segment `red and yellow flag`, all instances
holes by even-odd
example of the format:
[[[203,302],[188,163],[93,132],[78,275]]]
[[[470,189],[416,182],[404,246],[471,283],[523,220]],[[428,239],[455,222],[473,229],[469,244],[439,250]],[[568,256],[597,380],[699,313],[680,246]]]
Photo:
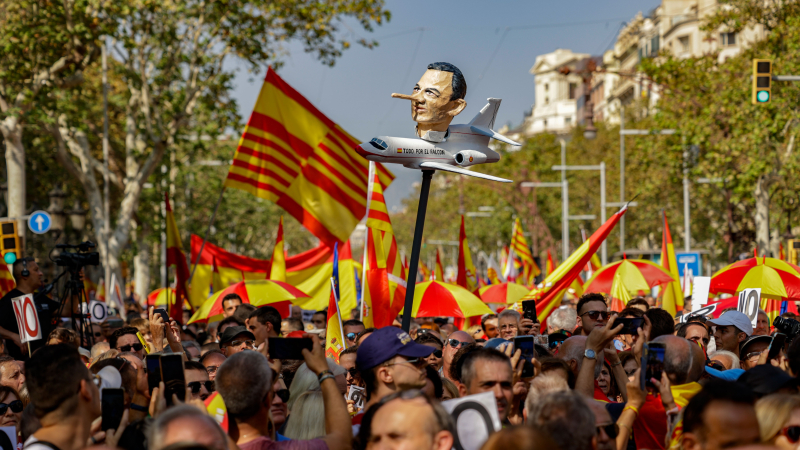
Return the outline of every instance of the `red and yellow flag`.
[[[553,310],[559,306],[566,291],[579,275],[581,271],[594,253],[595,253],[622,216],[627,210],[627,205],[612,216],[563,262],[552,273],[548,274],[542,284],[542,288],[536,288],[521,300],[536,300],[536,308],[538,317],[544,328],[547,318]]]
[[[553,260],[552,257],[550,250],[548,248],[547,253],[546,271],[547,275],[551,274],[555,269],[556,265]]]
[[[313,234],[329,246],[346,241],[366,212],[365,200],[368,184],[368,161],[355,152],[358,142],[282,79],[270,68],[237,149],[225,183],[225,187],[239,189],[276,203],[296,219]],[[395,177],[378,163],[375,170],[385,188]]]
[[[333,359],[338,365],[340,353],[344,350],[346,344],[344,336],[340,313],[334,278],[331,278],[331,290],[327,314],[326,341],[325,349],[326,357]]]
[[[406,288],[405,273],[383,194],[381,183],[371,164],[372,181],[368,189],[369,195],[368,211],[366,223],[367,227],[362,281],[362,320],[366,327],[382,328],[391,324],[403,306]]]
[[[0,263],[0,298],[15,288],[16,284],[12,274],[7,265],[3,262],[4,263]]]
[[[169,313],[170,317],[178,321],[182,321],[183,309],[184,301],[188,301],[188,295],[187,282],[189,278],[189,272],[186,258],[183,252],[180,237],[177,226],[167,193],[165,193],[166,215],[166,228],[167,248],[166,263],[167,267],[174,265],[176,278],[175,289],[176,295],[173,303],[171,300],[169,307]]]
[[[476,270],[472,261],[471,255],[465,231],[465,226],[464,217],[462,214],[461,219],[461,224],[459,238],[459,245],[458,266],[456,284],[460,285],[480,298],[479,289],[480,287]]]
[[[427,266],[421,259],[418,264],[419,270],[422,276],[423,281],[428,281],[432,280],[432,275],[431,271]]]
[[[786,261],[786,258],[783,244],[782,241],[779,245],[779,256],[780,260],[785,261]]]
[[[663,225],[661,261],[661,265],[665,271],[669,272],[676,281],[670,282],[663,285],[662,308],[674,316],[679,311],[683,310],[683,293],[681,285],[678,280],[680,279],[674,247],[665,211],[663,214]]]
[[[436,258],[435,267],[433,275],[433,279],[441,282],[445,282],[444,277],[444,271],[443,266],[441,262],[439,250],[437,247],[436,252]]]
[[[286,265],[283,232],[283,217],[281,216],[277,233],[275,246],[273,250],[269,279],[277,281],[286,282]]]
[[[533,280],[542,273],[540,269],[533,258],[522,228],[520,219],[516,217],[512,239],[511,246],[516,257],[521,260],[523,270],[521,274],[517,279],[517,283],[529,286],[533,284]]]

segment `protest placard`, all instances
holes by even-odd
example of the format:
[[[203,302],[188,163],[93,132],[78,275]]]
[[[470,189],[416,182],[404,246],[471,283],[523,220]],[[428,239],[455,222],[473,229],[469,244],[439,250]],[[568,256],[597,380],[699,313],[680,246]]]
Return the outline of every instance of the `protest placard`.
[[[491,434],[501,429],[501,424],[497,408],[496,400],[492,392],[483,393],[467,396],[442,402],[442,406],[452,415],[455,426],[455,431],[453,447],[458,450],[479,450]]]

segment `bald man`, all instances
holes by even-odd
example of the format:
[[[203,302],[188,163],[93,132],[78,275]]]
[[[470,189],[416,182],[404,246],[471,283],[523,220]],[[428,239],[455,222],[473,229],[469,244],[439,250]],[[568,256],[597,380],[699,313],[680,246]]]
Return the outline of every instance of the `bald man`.
[[[450,376],[450,367],[453,361],[453,358],[456,353],[463,345],[475,343],[475,339],[469,334],[463,331],[456,331],[448,336],[443,349],[443,365],[439,372],[444,377],[453,381]]]
[[[167,410],[156,419],[149,430],[148,441],[152,450],[160,450],[177,443],[190,443],[199,444],[211,450],[228,450],[228,441],[226,435],[214,419],[193,406],[185,405],[180,405]]]

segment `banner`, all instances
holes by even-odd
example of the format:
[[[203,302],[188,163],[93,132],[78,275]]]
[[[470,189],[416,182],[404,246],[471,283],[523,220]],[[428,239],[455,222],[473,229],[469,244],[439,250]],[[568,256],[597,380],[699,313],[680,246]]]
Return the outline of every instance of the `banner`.
[[[17,321],[21,343],[26,343],[35,340],[42,339],[42,331],[33,298],[33,294],[27,294],[12,299],[13,310]]]
[[[455,428],[453,449],[462,450],[477,450],[481,448],[491,434],[500,430],[502,426],[497,409],[496,400],[492,392],[486,392],[444,401],[440,404],[452,415]]]

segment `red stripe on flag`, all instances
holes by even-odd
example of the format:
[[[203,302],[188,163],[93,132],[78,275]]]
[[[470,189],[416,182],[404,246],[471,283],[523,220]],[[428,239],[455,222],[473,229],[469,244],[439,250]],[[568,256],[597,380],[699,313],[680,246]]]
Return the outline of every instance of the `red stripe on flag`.
[[[328,229],[311,214],[308,212],[293,199],[287,196],[282,196],[277,203],[280,206],[299,222],[315,236],[323,242],[332,247],[335,242],[341,243],[340,239],[332,234]],[[288,260],[287,262],[287,271],[288,269]]]
[[[228,173],[227,179],[244,183],[249,184],[258,189],[275,193],[277,195],[283,195],[283,192],[272,185],[267,183],[259,182],[250,178],[238,174],[232,173]]]
[[[383,221],[389,223],[390,223],[390,217],[386,213],[372,209],[369,212],[368,220],[369,219],[373,219]]]
[[[275,180],[286,187],[290,186],[290,182],[284,179],[281,175],[267,167],[260,166],[247,163],[243,161],[234,159],[232,163],[232,166],[238,167],[246,170],[251,173],[255,175],[259,175],[266,176]],[[240,174],[238,175],[245,176]]]
[[[332,198],[350,211],[356,218],[363,217],[366,211],[366,206],[345,193],[332,179],[326,176],[317,169],[309,164],[303,168],[303,174],[307,181],[315,185],[329,194]]]
[[[279,145],[274,141],[259,137],[249,133],[245,133],[242,138],[257,143],[263,146],[273,149],[282,155],[282,156],[300,166],[301,162],[297,156],[297,155]],[[240,145],[237,149],[237,151],[265,160],[269,158],[275,159],[275,156],[263,151],[259,151],[245,145]]]
[[[258,112],[253,111],[247,126],[252,126],[258,129],[272,134],[280,138],[295,150],[300,158],[304,159],[310,156],[313,152],[313,146],[302,139],[288,132],[284,125],[273,118]]]
[[[354,183],[352,180],[345,176],[336,168],[322,158],[317,155],[314,155],[314,159],[327,169],[330,173],[351,189],[355,191],[355,194],[361,198],[365,198],[367,193],[364,185],[360,186]],[[335,159],[340,160],[328,147],[321,143],[319,147]]]

